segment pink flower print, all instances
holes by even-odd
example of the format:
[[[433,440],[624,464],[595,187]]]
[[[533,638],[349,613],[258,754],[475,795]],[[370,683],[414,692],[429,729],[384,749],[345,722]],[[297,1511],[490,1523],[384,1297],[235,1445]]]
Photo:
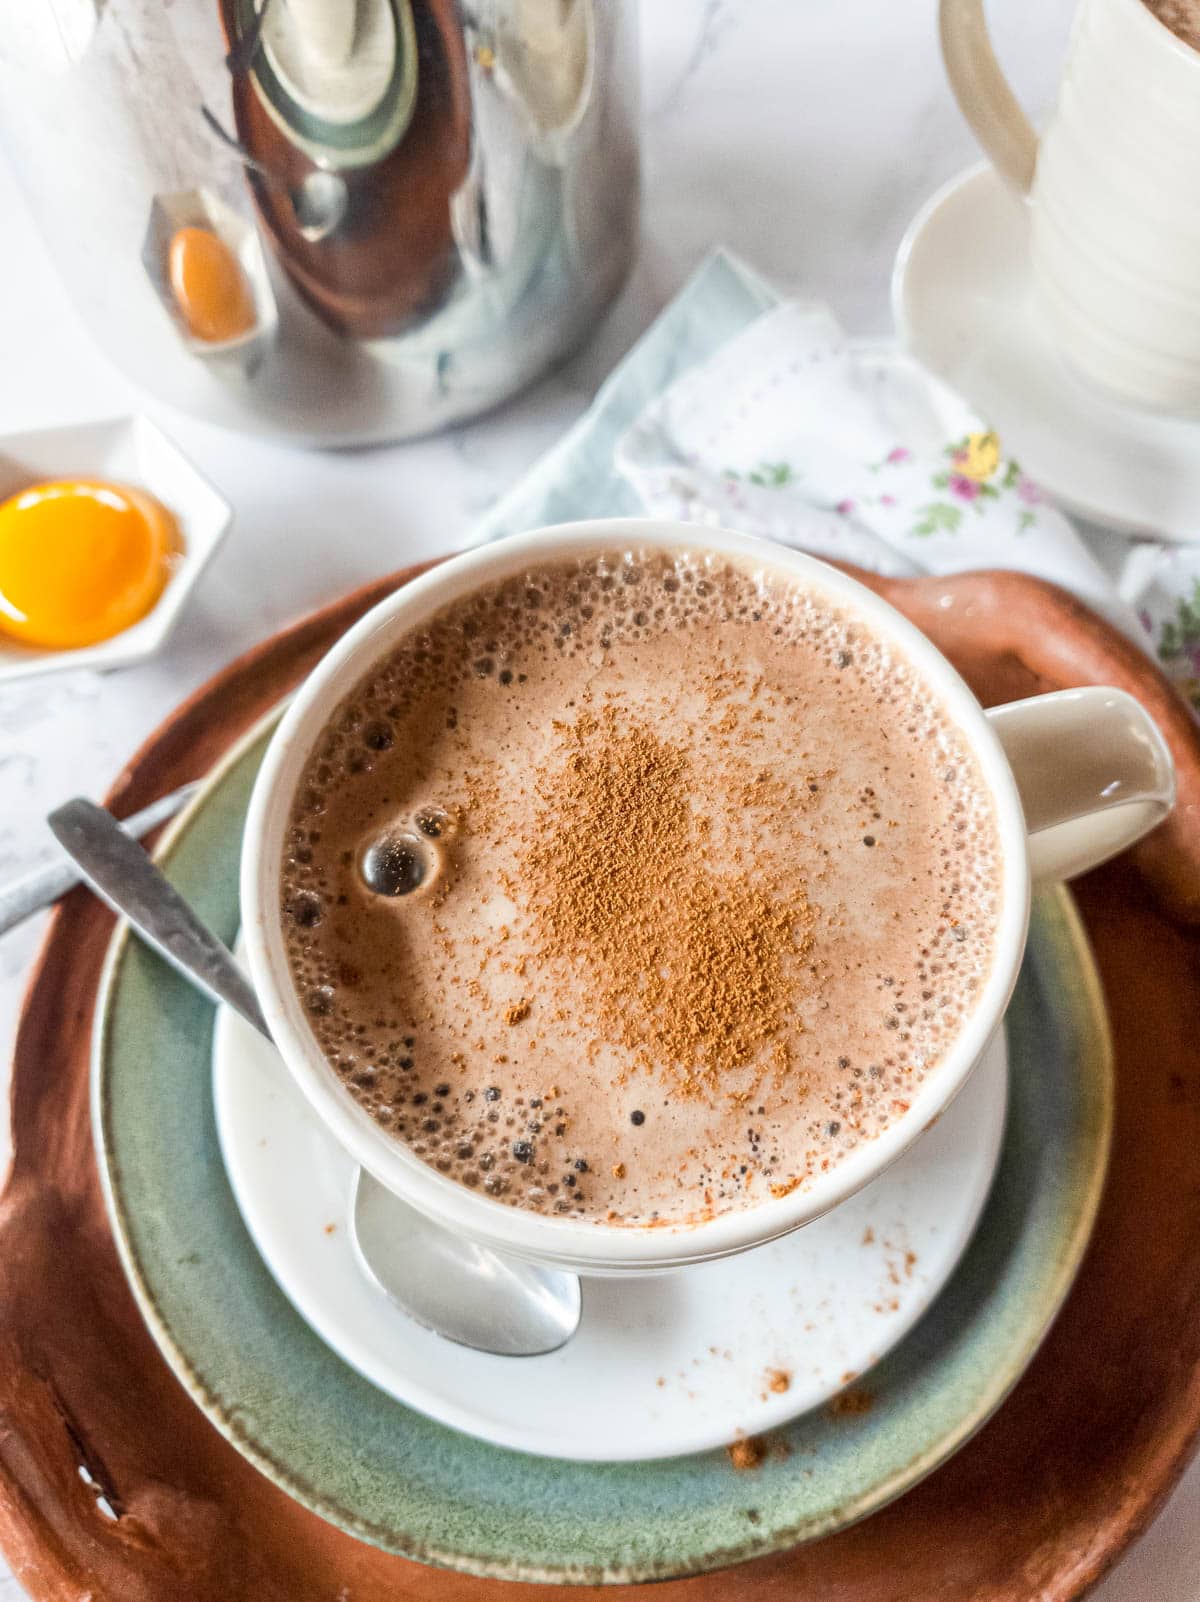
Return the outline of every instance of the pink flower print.
[[[1030,479],[1022,475],[1017,484],[1017,492],[1020,499],[1028,505],[1037,505],[1043,501],[1044,497],[1038,486]]]
[[[896,446],[889,451],[885,459],[888,464],[897,465],[911,460],[912,453],[908,448],[901,446]]]
[[[837,514],[844,517],[850,515],[854,512],[856,503],[851,499],[843,499],[836,504],[835,509]]]
[[[884,494],[880,496],[880,505],[887,507],[894,507],[897,503],[896,497],[890,494]]]
[[[1153,633],[1153,621],[1150,613],[1147,609],[1143,608],[1138,611],[1139,620],[1147,633]]]
[[[961,473],[956,473],[950,475],[949,486],[952,493],[964,501],[971,502],[975,501],[980,494],[981,484]]]

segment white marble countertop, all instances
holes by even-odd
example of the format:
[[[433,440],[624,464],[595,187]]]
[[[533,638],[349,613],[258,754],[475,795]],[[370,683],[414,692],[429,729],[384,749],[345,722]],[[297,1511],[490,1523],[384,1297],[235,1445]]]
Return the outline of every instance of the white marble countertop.
[[[179,700],[235,654],[308,609],[383,571],[454,547],[466,525],[578,416],[606,371],[714,243],[727,243],[782,286],[829,301],[850,331],[868,335],[889,332],[888,281],[893,254],[909,216],[934,188],[977,155],[944,83],[931,0],[643,0],[645,203],[640,261],[620,304],[591,348],[500,414],[432,441],[337,455],[305,455],[228,435],[166,413],[131,386],[96,350],[66,299],[6,169],[0,164],[0,432],[140,409],[154,414],[236,506],[236,526],[165,652],[146,665],[104,678],[74,673],[0,691],[0,879],[8,877],[51,849],[42,817],[51,805],[73,793],[101,794],[124,759]],[[1094,1594],[1104,1602],[1197,1602],[1200,1597],[1200,1470],[1195,1467],[1147,1537]],[[1074,0],[1015,0],[993,9],[999,51],[1031,115],[1046,114]],[[42,934],[42,918],[0,941],[0,1034],[5,1062],[27,970]],[[0,1571],[0,1602],[22,1595],[16,1581]]]

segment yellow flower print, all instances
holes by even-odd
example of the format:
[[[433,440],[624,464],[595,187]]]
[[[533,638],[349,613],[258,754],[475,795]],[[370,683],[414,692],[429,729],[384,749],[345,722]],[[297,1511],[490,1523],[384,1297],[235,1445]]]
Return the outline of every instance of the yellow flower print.
[[[982,482],[993,476],[1000,464],[1001,455],[998,435],[993,431],[969,433],[952,453],[954,468],[959,474],[976,482]]]

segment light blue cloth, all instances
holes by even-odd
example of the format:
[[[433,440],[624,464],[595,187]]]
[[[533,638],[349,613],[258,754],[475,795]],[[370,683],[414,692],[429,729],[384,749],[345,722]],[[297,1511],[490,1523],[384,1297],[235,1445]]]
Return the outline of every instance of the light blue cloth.
[[[472,527],[467,543],[477,544],[538,527],[587,518],[645,515],[643,505],[616,465],[616,445],[646,407],[684,372],[716,353],[724,343],[778,303],[780,298],[755,271],[726,251],[717,251],[705,261],[604,382],[587,412],[548,453]]]

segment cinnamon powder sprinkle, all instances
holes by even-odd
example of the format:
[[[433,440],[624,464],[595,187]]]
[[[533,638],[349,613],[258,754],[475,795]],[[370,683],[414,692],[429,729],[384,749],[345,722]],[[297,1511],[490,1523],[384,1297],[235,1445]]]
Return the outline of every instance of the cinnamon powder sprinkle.
[[[741,1436],[726,1446],[726,1452],[734,1469],[740,1471],[758,1469],[769,1457],[777,1461],[786,1461],[791,1454],[791,1448],[785,1437],[778,1435]]]
[[[874,1398],[871,1392],[865,1389],[846,1389],[828,1403],[828,1411],[834,1416],[860,1416],[870,1411],[873,1405]]]
[[[783,886],[747,871],[723,874],[710,862],[703,817],[694,814],[691,797],[705,792],[686,751],[609,706],[598,714],[584,710],[573,725],[555,724],[566,759],[540,782],[538,829],[522,866],[537,940],[544,960],[569,959],[586,971],[596,1034],[626,1048],[637,1067],[662,1075],[680,1095],[712,1097],[750,1069],[757,1076],[768,1059],[781,1078],[791,1065],[782,1034],[795,990],[795,967],[811,949],[814,915],[798,882]]]
[[[742,1437],[727,1445],[726,1450],[733,1468],[738,1471],[747,1471],[760,1467],[767,1455],[767,1442],[761,1437]]]
[[[503,1017],[505,1024],[513,1026],[524,1021],[529,1017],[531,1010],[531,1004],[526,998],[519,1002],[511,1004],[504,1010]]]

